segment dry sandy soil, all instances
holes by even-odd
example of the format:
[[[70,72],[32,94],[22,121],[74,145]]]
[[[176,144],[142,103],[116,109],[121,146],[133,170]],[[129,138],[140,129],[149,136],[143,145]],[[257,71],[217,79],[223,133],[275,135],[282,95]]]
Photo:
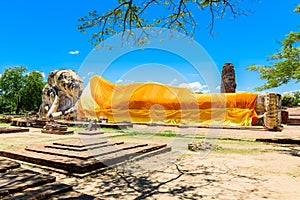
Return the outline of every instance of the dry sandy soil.
[[[157,143],[167,143],[174,148],[172,152],[138,161],[131,161],[105,172],[80,179],[49,171],[45,171],[36,167],[32,169],[56,175],[59,181],[73,185],[75,190],[99,197],[101,199],[227,199],[288,199],[292,200],[300,199],[300,157],[291,155],[291,150],[300,146],[283,145],[257,142],[253,142],[255,138],[291,138],[300,139],[300,126],[285,126],[282,132],[272,132],[266,131],[261,128],[253,128],[244,130],[234,129],[200,129],[167,127],[152,127],[140,125],[129,131],[154,133],[166,130],[179,134],[173,137],[158,137],[151,135],[145,135],[122,136],[123,133],[106,133],[107,136],[121,135],[110,139],[115,140],[145,141]],[[0,134],[0,149],[20,147],[38,143],[49,143],[55,140],[63,140],[79,138],[77,134],[64,136],[41,134],[38,129],[31,129],[30,133]],[[187,151],[187,143],[205,141],[212,142],[214,149],[196,152]],[[23,163],[23,167],[32,168],[32,166]]]

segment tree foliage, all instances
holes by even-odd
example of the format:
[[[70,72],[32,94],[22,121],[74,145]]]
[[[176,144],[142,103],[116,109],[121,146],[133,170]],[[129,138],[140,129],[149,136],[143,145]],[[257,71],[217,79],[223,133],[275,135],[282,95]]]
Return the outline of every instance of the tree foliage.
[[[280,86],[280,85],[285,84],[292,80],[299,82],[300,80],[300,49],[299,45],[300,39],[300,31],[296,32],[293,31],[286,35],[284,39],[281,43],[281,47],[280,51],[270,56],[270,57],[274,62],[270,65],[265,66],[253,65],[248,68],[251,71],[257,71],[260,75],[260,79],[268,81],[260,87],[254,88],[259,91],[260,91]],[[294,11],[300,14],[300,3]]]
[[[300,90],[296,91],[293,91],[292,93],[295,98],[300,100]]]
[[[294,91],[288,94],[284,94],[282,97],[282,106],[298,106],[300,102],[300,90],[296,91]]]
[[[26,110],[37,110],[41,102],[42,90],[45,84],[43,81],[43,77],[41,73],[36,71],[33,71],[25,75],[27,68],[24,66],[16,66],[14,67],[6,68],[4,72],[0,78],[0,107],[2,110],[6,110],[10,111],[14,110],[17,115],[21,110],[21,109]]]
[[[79,19],[80,24],[78,28],[81,32],[86,33],[86,30],[93,28],[98,29],[92,36],[90,42],[97,46],[104,41],[105,37],[122,32],[122,33],[129,32],[128,36],[132,36],[131,31],[136,28],[143,30],[155,26],[175,30],[189,36],[193,36],[198,24],[194,16],[204,10],[208,10],[211,16],[210,22],[210,32],[212,33],[213,28],[216,17],[224,17],[228,10],[234,17],[245,13],[237,7],[237,0],[118,0],[117,6],[110,10],[104,13],[100,13],[96,10],[88,13],[88,15]],[[149,13],[153,18],[149,20]]]
[[[45,84],[43,81],[43,76],[40,72],[36,71],[33,71],[31,72],[25,76],[24,83],[24,88],[22,92],[23,100],[23,108],[26,110],[37,110],[41,104],[42,102],[42,91]]]
[[[292,103],[292,106],[298,106],[300,103],[300,90],[296,91],[293,91],[292,94],[294,97],[294,99]]]
[[[4,102],[9,105],[13,108],[15,108],[17,114],[19,113],[22,105],[22,89],[24,85],[24,73],[27,69],[23,66],[18,67],[6,68],[0,79],[0,86],[2,95]]]
[[[291,106],[293,102],[295,99],[295,97],[291,94],[285,94],[282,96],[282,100],[281,105],[284,106]]]

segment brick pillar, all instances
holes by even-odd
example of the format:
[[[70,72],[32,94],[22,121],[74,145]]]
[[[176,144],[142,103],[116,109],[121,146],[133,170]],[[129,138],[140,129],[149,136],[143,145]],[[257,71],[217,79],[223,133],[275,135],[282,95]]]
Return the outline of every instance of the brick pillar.
[[[222,69],[222,71],[221,93],[235,93],[236,87],[236,82],[234,66],[232,63],[225,63]]]

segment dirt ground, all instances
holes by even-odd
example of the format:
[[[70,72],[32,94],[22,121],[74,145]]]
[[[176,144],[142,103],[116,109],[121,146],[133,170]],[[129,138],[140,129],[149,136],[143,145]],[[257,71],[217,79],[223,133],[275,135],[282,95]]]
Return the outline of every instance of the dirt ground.
[[[127,140],[140,142],[167,143],[173,148],[171,152],[137,161],[131,161],[101,173],[82,178],[76,178],[50,171],[46,171],[23,163],[23,167],[55,175],[60,182],[71,184],[75,190],[99,197],[101,199],[227,199],[289,199],[293,200],[300,199],[300,157],[291,155],[291,151],[300,147],[296,146],[254,142],[255,138],[289,138],[300,139],[300,126],[284,126],[282,133],[266,131],[262,128],[236,129],[220,129],[161,127],[139,125],[130,130],[104,133],[110,140]],[[41,134],[39,129],[30,129],[30,133],[0,134],[0,149],[18,148],[33,144],[50,143],[57,140],[82,139],[76,134],[64,136],[47,134]],[[211,142],[215,148],[194,152],[187,150],[187,144],[193,142]],[[162,132],[167,130],[177,134],[171,137],[165,136],[157,137],[150,133]],[[149,132],[149,134],[126,136],[121,135],[130,132]]]

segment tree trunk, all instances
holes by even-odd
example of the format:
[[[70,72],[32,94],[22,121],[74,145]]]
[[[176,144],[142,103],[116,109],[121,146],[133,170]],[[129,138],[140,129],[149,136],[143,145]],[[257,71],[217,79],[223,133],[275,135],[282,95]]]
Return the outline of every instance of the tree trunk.
[[[21,98],[18,98],[17,106],[16,110],[16,114],[19,114],[21,109],[22,103]]]

